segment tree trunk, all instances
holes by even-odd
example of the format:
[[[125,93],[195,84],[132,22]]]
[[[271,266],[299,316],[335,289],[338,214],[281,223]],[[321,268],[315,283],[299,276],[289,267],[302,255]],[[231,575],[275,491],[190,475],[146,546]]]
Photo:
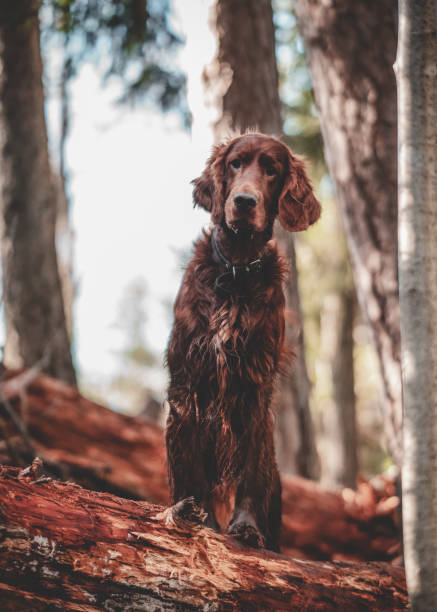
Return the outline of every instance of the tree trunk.
[[[265,133],[280,135],[282,131],[281,108],[279,96],[272,8],[270,0],[238,0],[217,0],[212,24],[217,36],[217,56],[204,72],[205,86],[218,112],[219,118],[214,125],[215,141],[219,142],[232,133],[254,128]],[[287,323],[286,335],[288,344],[293,342],[296,357],[294,373],[281,378],[275,403],[278,414],[276,432],[278,465],[281,471],[313,478],[318,476],[318,463],[309,404],[310,387],[305,359],[297,273],[293,240],[282,228],[276,227],[275,235],[282,251],[287,253],[291,269],[291,277],[285,288],[287,309],[292,311],[293,324]]]
[[[38,13],[40,2],[36,0],[24,0],[20,2],[5,2],[0,4],[0,158],[1,162],[0,189],[0,210],[3,287],[6,327],[5,363],[15,366],[30,366],[44,357],[46,372],[73,384],[75,378],[65,320],[55,247],[56,196],[49,164],[44,106]]]
[[[109,492],[126,497],[168,504],[169,496],[165,460],[164,434],[161,429],[140,419],[122,415],[81,397],[76,390],[47,376],[26,371],[18,375],[9,372],[5,373],[6,380],[0,386],[3,414],[8,407],[9,418],[0,419],[4,440],[0,445],[0,463],[26,465],[37,453],[44,461],[45,467],[52,476],[75,481],[86,488]],[[362,481],[357,492],[338,493],[324,490],[315,483],[298,477],[282,477],[283,524],[281,542],[281,552],[308,559],[359,560],[391,560],[399,555],[400,546],[398,537],[396,509],[399,502],[392,482],[386,479],[379,479],[375,486]],[[20,419],[28,434],[24,436],[10,420],[11,411]]]
[[[0,495],[2,499],[0,557],[0,600],[3,610],[133,610],[258,610],[389,611],[407,609],[407,596],[403,569],[382,563],[365,564],[321,563],[294,560],[266,551],[255,551],[196,523],[174,518],[170,510],[144,503],[120,499],[110,495],[87,491],[73,484],[38,479],[33,468],[20,472],[12,468],[0,468]]]
[[[412,612],[437,611],[437,327],[437,243],[436,238],[437,214],[437,6],[434,0],[417,1],[401,0],[398,56],[396,64],[399,98],[399,259],[404,417],[403,514],[406,573]]]
[[[66,325],[70,344],[73,340],[73,306],[75,295],[75,289],[73,267],[74,235],[70,220],[70,199],[67,192],[68,176],[66,162],[66,143],[70,125],[70,107],[69,84],[72,74],[71,60],[64,58],[60,76],[59,93],[61,108],[58,171],[54,170],[54,178],[56,189],[56,216],[55,239],[59,273],[60,277]],[[68,36],[63,49],[68,45]]]
[[[353,0],[328,0],[324,2],[313,0],[297,0],[297,15],[309,62],[324,141],[327,163],[335,185],[344,220],[360,303],[372,330],[382,376],[384,396],[383,414],[387,441],[394,460],[401,466],[402,454],[402,421],[400,355],[400,334],[397,265],[397,148],[396,89],[392,66],[395,58],[397,19],[396,3],[392,0],[370,0],[364,3]]]
[[[55,238],[57,261],[63,301],[65,319],[65,323],[70,343],[73,343],[73,306],[75,295],[75,291],[73,271],[73,258],[74,234],[70,222],[69,205],[69,201],[67,196],[65,175],[57,173],[56,169],[52,168],[52,179],[55,187],[56,195],[56,215]]]
[[[296,263],[296,254],[293,238],[277,223],[275,229],[275,236],[289,264],[290,272],[290,279],[285,286],[286,307],[289,319],[286,323],[286,335],[288,342],[295,352],[295,356],[291,373],[280,376],[277,393],[274,404],[277,416],[276,420],[275,439],[277,457],[280,470],[283,474],[298,475],[308,478],[318,479],[320,474],[320,464],[315,442],[314,428],[310,408],[310,396],[311,386],[306,366],[302,312],[298,287],[298,273]]]
[[[333,400],[331,405],[323,413],[323,451],[322,484],[330,488],[341,488],[345,487],[356,488],[358,468],[354,383],[353,334],[355,307],[355,297],[350,291],[343,289],[337,293],[329,295],[325,298],[321,320],[321,350],[323,359],[329,371]]]

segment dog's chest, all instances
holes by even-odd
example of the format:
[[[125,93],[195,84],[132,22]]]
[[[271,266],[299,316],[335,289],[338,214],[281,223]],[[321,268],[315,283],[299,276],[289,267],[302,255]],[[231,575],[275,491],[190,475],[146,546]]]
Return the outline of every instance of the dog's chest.
[[[210,321],[210,331],[212,339],[212,344],[217,354],[223,351],[235,350],[244,346],[252,332],[254,315],[251,308],[247,304],[233,303],[224,303],[216,310],[212,314]]]

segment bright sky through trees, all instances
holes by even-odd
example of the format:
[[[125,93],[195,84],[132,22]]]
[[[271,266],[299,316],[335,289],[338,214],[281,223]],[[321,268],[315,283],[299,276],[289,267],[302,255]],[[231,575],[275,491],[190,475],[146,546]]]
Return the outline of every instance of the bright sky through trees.
[[[148,319],[147,338],[150,347],[158,354],[163,354],[169,332],[170,320],[165,302],[172,302],[179,286],[181,273],[181,252],[188,250],[208,219],[206,213],[192,208],[191,188],[189,181],[200,173],[211,145],[212,137],[207,125],[207,111],[203,108],[203,95],[200,76],[202,68],[213,50],[212,36],[206,28],[209,0],[175,0],[174,5],[174,25],[188,40],[179,55],[180,66],[188,72],[190,105],[197,118],[191,135],[183,130],[176,112],[165,116],[140,104],[135,107],[116,106],[114,102],[121,94],[119,83],[111,82],[103,89],[100,74],[92,64],[85,64],[71,84],[72,125],[67,145],[67,161],[70,172],[70,189],[73,203],[72,218],[75,234],[75,273],[78,284],[78,294],[75,307],[76,357],[80,372],[85,378],[102,379],[114,374],[118,364],[115,354],[122,342],[121,332],[115,325],[122,294],[133,280],[143,277],[149,289],[147,304]],[[49,96],[48,115],[52,139],[56,139],[58,103],[54,96]],[[163,387],[166,381],[156,380],[155,385]],[[56,54],[52,54],[51,61],[56,63]]]

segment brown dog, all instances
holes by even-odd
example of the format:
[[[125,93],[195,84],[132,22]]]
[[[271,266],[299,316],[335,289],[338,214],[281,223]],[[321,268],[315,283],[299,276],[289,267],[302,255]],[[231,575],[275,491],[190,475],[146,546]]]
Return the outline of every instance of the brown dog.
[[[197,242],[193,258],[187,268],[174,308],[174,324],[167,353],[171,378],[168,394],[170,406],[166,435],[169,478],[173,503],[192,497],[207,514],[207,524],[215,529],[226,532],[249,544],[278,550],[281,519],[281,488],[274,453],[270,405],[275,376],[283,352],[284,336],[284,297],[282,289],[284,266],[271,239],[275,216],[289,232],[304,230],[318,219],[321,207],[314,196],[302,162],[279,139],[252,132],[216,147],[201,177],[194,181],[194,202],[211,212],[213,229]]]

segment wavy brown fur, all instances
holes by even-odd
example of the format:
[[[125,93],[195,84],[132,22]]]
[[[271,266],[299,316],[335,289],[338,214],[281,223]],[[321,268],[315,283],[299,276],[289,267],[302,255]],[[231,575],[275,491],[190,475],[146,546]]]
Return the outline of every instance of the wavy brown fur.
[[[285,226],[301,229],[317,219],[320,210],[300,161],[277,139],[258,134],[249,134],[216,148],[202,176],[195,181],[194,199],[212,213],[218,246],[223,254],[234,263],[248,263],[262,254],[262,267],[259,272],[247,274],[240,282],[231,283],[230,293],[216,292],[215,281],[225,270],[214,258],[209,231],[195,245],[194,255],[188,266],[174,308],[174,325],[167,353],[171,378],[168,394],[170,406],[166,435],[169,476],[173,503],[192,495],[208,514],[208,524],[215,529],[223,529],[249,544],[278,550],[281,518],[281,494],[279,477],[274,455],[272,418],[270,408],[275,376],[284,353],[284,297],[282,287],[286,268],[271,238],[273,222],[277,213]],[[257,195],[257,204],[249,210],[238,210],[233,197],[241,192]],[[266,170],[266,158],[274,161],[275,173]],[[230,164],[237,157],[242,160],[238,169]]]

